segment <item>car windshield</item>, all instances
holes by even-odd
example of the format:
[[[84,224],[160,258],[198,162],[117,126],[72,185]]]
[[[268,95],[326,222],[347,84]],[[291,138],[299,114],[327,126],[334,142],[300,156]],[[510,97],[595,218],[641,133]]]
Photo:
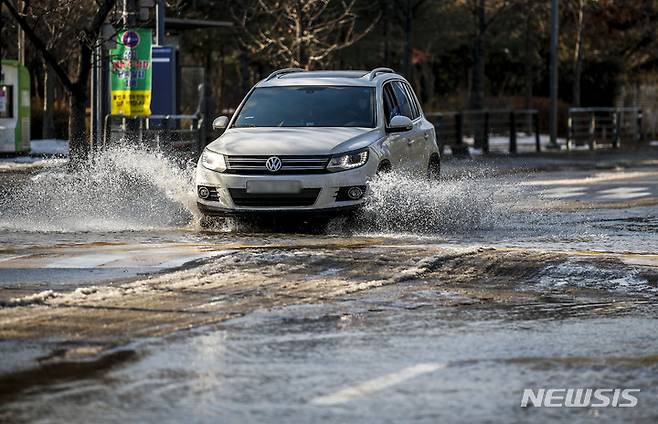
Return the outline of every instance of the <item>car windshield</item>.
[[[248,127],[375,127],[374,88],[370,87],[324,86],[288,86],[286,87],[270,87],[256,88],[251,94],[240,111],[233,127],[243,128]]]

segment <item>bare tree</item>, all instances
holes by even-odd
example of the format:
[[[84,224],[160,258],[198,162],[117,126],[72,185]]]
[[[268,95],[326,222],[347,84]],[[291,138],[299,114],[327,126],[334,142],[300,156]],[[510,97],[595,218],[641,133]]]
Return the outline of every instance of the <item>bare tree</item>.
[[[583,58],[584,17],[585,0],[576,0],[576,11],[575,28],[576,32],[574,52],[573,58],[574,64],[573,95],[573,106],[578,108],[581,104],[581,81]]]
[[[26,36],[58,79],[68,94],[69,104],[69,123],[70,155],[73,164],[86,158],[89,150],[89,143],[86,133],[86,122],[85,109],[87,104],[89,87],[89,75],[91,68],[92,52],[98,39],[102,25],[115,8],[116,0],[52,0],[49,4],[41,1],[34,5],[28,2],[21,13],[13,0],[0,0],[0,4],[4,4],[12,18],[24,32]],[[46,22],[53,22],[55,19],[62,22],[61,30],[65,28],[73,34],[69,37],[61,37],[63,42],[67,43],[67,49],[55,49],[50,44]]]
[[[484,107],[485,87],[485,73],[486,51],[487,39],[492,25],[509,7],[514,0],[467,0],[466,3],[474,19],[474,34],[472,48],[472,52],[473,64],[471,78],[471,90],[469,102],[469,107],[473,109],[481,109]]]
[[[2,64],[1,60],[3,56],[3,46],[5,38],[4,32],[5,22],[4,13],[3,15],[2,10],[3,8],[2,3],[0,3],[0,76],[2,73]]]
[[[391,55],[390,41],[391,27],[391,18],[393,14],[391,9],[391,0],[378,0],[378,6],[381,12],[382,26],[383,52],[382,51],[383,64],[389,64]]]
[[[234,9],[234,18],[243,31],[243,43],[255,53],[267,54],[270,62],[278,66],[290,66],[311,69],[326,63],[331,56],[338,51],[352,45],[372,30],[377,20],[375,20],[361,29],[357,24],[356,0],[254,0],[243,4]]]
[[[533,94],[533,63],[532,59],[533,53],[533,32],[534,0],[527,0],[526,2],[524,40],[524,77],[525,81],[524,100],[524,107],[528,110],[531,106],[531,101]]]
[[[402,25],[404,29],[404,35],[405,39],[404,46],[404,53],[403,66],[405,75],[408,80],[413,81],[412,62],[413,36],[413,27],[414,19],[420,8],[427,0],[405,0],[401,2],[401,19],[403,19]]]
[[[75,9],[71,7],[61,8],[56,12],[58,5],[56,0],[46,0],[33,6],[33,16],[39,16],[39,20],[42,24],[46,43],[46,47],[49,51],[53,51],[58,48],[57,57],[60,57],[59,64],[62,66],[71,57],[68,57],[68,46],[61,46],[62,37],[69,35],[67,28],[71,20],[75,20]],[[54,117],[55,75],[51,66],[44,59],[43,64],[43,104],[42,137],[46,139],[55,137]]]

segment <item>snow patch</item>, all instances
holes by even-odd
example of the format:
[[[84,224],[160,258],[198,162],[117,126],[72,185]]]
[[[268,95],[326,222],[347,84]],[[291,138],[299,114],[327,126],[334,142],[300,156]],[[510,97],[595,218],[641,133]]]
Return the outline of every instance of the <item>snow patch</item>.
[[[58,155],[67,156],[69,152],[69,144],[68,140],[52,139],[42,139],[38,140],[31,140],[31,154],[36,155]]]
[[[11,306],[9,307],[22,306],[37,305],[46,303],[47,300],[52,299],[60,295],[52,290],[47,290],[41,292],[26,296],[23,297],[13,298],[6,302],[0,304],[0,306]]]
[[[47,158],[41,158],[26,156],[19,156],[12,158],[6,158],[0,159],[0,172],[26,170],[37,169],[41,168],[63,166],[67,161],[67,159]]]

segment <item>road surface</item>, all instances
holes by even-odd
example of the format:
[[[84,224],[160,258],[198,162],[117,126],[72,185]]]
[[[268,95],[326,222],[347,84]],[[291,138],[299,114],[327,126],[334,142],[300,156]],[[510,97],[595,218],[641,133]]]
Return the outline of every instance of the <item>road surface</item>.
[[[286,231],[230,221],[208,228],[199,227],[187,170],[179,170],[162,158],[145,158],[143,152],[132,151],[120,162],[100,160],[96,174],[67,175],[58,166],[0,171],[0,183],[5,188],[0,223],[0,422],[401,422],[656,421],[658,417],[658,313],[658,154],[650,151],[643,154],[502,159],[446,163],[441,184],[428,184],[394,174],[375,184],[373,196],[363,215],[355,221],[334,221],[323,231]],[[640,388],[636,408],[520,408],[525,388]]]

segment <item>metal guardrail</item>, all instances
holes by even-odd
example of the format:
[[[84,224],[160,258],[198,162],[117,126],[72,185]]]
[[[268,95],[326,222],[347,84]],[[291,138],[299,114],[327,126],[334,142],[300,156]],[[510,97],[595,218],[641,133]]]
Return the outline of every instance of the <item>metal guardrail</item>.
[[[475,147],[481,149],[484,154],[491,152],[493,146],[490,142],[492,137],[508,137],[507,152],[516,154],[519,150],[518,135],[523,134],[534,138],[534,151],[541,152],[538,111],[534,109],[491,109],[489,110],[474,110],[428,113],[425,116],[437,127],[437,136],[441,150],[445,146],[449,146],[454,155],[467,155],[467,145],[471,144]],[[467,144],[466,139],[470,142],[472,138],[472,142]],[[501,147],[497,143],[496,148]]]
[[[102,143],[102,148],[126,138],[126,134],[133,134],[136,143],[152,146],[165,151],[172,151],[200,153],[206,145],[206,137],[202,115],[194,114],[192,115],[156,115],[135,117],[120,115],[106,115],[104,121],[104,131]]]
[[[638,143],[644,139],[641,108],[623,108],[597,107],[595,108],[570,108],[568,118],[568,132],[567,149],[576,146],[587,145],[592,150],[600,145],[618,148],[622,142]]]

